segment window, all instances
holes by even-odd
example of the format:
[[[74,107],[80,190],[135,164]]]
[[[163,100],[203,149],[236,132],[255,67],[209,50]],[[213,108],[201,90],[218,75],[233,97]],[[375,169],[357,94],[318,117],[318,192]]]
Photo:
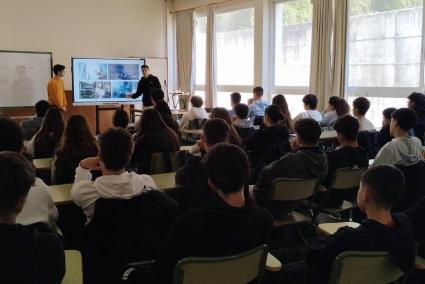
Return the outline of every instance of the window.
[[[217,106],[223,107],[229,109],[231,109],[231,98],[230,94],[233,92],[220,92],[218,93],[217,102]],[[246,104],[248,104],[248,99],[252,98],[253,96],[252,92],[242,92],[241,95],[241,103]]]
[[[280,89],[285,89],[285,87],[303,87],[303,93],[308,90],[310,74],[311,43],[312,31],[312,7],[311,0],[294,0],[275,4],[274,9],[274,54],[275,58],[274,71],[274,86]]]
[[[205,91],[206,69],[206,40],[207,16],[198,16],[200,17],[195,16],[195,32],[196,30],[195,39],[195,55],[196,59],[195,64],[195,68],[196,72],[195,77],[195,95],[201,96],[205,101]]]

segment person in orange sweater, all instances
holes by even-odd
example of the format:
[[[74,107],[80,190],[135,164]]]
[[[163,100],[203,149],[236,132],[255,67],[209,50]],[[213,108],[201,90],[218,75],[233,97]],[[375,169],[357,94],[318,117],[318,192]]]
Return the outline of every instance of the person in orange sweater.
[[[59,64],[55,64],[57,65],[54,65],[53,70],[54,76],[49,81],[47,86],[48,96],[48,101],[50,105],[53,105],[64,111],[66,111],[67,103],[65,95],[64,83],[62,79],[60,79],[64,76],[65,72],[65,66]]]

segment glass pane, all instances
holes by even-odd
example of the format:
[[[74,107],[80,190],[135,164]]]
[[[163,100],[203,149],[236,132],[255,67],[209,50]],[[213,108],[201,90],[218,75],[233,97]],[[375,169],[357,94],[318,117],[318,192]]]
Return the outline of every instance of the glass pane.
[[[275,86],[309,86],[311,49],[312,23],[312,7],[311,0],[294,0],[275,4],[275,21],[276,25],[275,30]]]
[[[215,16],[216,39],[217,85],[253,85],[254,69],[254,8],[248,8],[220,14]]]
[[[205,91],[203,90],[195,90],[195,95],[198,96],[200,96],[203,100],[205,104]]]
[[[348,86],[353,87],[419,87],[421,47],[423,0],[349,0],[349,9],[348,52]]]
[[[231,109],[231,100],[230,96],[231,92],[218,92],[217,95],[217,107],[223,107],[227,109]],[[241,95],[241,103],[248,104],[248,99],[252,98],[254,94],[250,93],[240,93]]]
[[[203,17],[199,17],[195,19],[196,31],[195,41],[196,65],[196,85],[205,85],[206,57],[206,36],[207,20],[207,16]]]

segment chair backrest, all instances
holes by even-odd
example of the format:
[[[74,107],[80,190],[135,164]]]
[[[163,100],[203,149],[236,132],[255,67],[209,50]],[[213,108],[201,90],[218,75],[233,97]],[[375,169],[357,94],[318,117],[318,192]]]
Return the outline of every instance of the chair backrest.
[[[359,187],[360,182],[361,178],[362,175],[365,170],[362,168],[340,168],[335,171],[330,185],[329,188],[334,189],[351,189]]]
[[[360,283],[364,284],[391,283],[401,278],[404,273],[398,268],[389,255],[388,252],[372,252],[350,251],[345,251],[337,256],[333,264],[331,274],[329,280],[329,284],[337,284],[341,283],[348,284]]]
[[[192,130],[193,129],[202,129],[204,125],[207,121],[207,119],[191,119],[193,120],[189,120],[189,122],[188,129]]]
[[[357,138],[359,146],[363,147],[367,152],[369,157],[369,159],[374,159],[379,150],[379,141],[378,143],[379,132],[375,131],[362,131],[358,133]]]
[[[415,164],[407,166],[396,166],[403,172],[405,179],[405,190],[402,197],[398,203],[394,206],[393,211],[403,211],[407,209],[416,203],[420,199],[425,196],[425,184],[420,177],[425,177],[425,162],[421,161]]]
[[[265,270],[265,265],[267,257],[267,245],[262,245],[249,251],[241,254],[230,256],[209,258],[207,257],[191,257],[180,260],[175,267],[173,277],[173,284],[218,284],[245,284],[255,280],[255,283],[260,283]]]
[[[272,186],[273,190],[272,191],[272,200],[277,201],[299,201],[307,199],[311,197],[315,192],[318,183],[318,179],[305,179],[283,178],[278,178],[272,181]]]
[[[174,152],[156,152],[151,155],[150,174],[159,174],[163,173],[176,172],[179,168],[183,166],[185,162],[188,155],[188,151],[178,151]]]
[[[253,125],[261,125],[263,123],[264,117],[265,116],[255,116],[253,123]]]
[[[65,275],[61,283],[64,284],[82,284],[83,282],[83,276],[82,257],[80,252],[76,250],[65,250],[65,256],[66,270]]]

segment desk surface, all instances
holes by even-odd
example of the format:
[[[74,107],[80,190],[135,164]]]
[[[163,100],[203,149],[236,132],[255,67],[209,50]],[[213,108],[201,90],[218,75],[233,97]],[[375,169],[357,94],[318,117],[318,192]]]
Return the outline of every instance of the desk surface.
[[[46,158],[42,159],[34,159],[33,161],[33,165],[34,165],[36,169],[50,169],[53,158]]]
[[[335,233],[339,228],[347,226],[349,227],[356,228],[361,225],[360,224],[355,222],[340,222],[338,223],[327,223],[319,224],[318,227],[319,231],[326,235],[331,235]]]
[[[184,134],[199,135],[201,135],[203,133],[203,129],[183,129],[185,130],[180,131]]]
[[[72,202],[71,193],[72,183],[68,184],[54,185],[49,186],[49,191],[55,204],[58,205],[70,203]],[[175,180],[175,172],[171,173],[167,173],[154,175],[151,176],[155,182],[157,188],[164,191],[176,189]]]
[[[266,270],[272,272],[276,272],[281,270],[282,268],[282,264],[276,257],[269,253],[268,253],[266,261]]]
[[[336,131],[332,130],[330,131],[324,131],[321,133],[320,140],[333,139],[337,139],[337,135]]]

